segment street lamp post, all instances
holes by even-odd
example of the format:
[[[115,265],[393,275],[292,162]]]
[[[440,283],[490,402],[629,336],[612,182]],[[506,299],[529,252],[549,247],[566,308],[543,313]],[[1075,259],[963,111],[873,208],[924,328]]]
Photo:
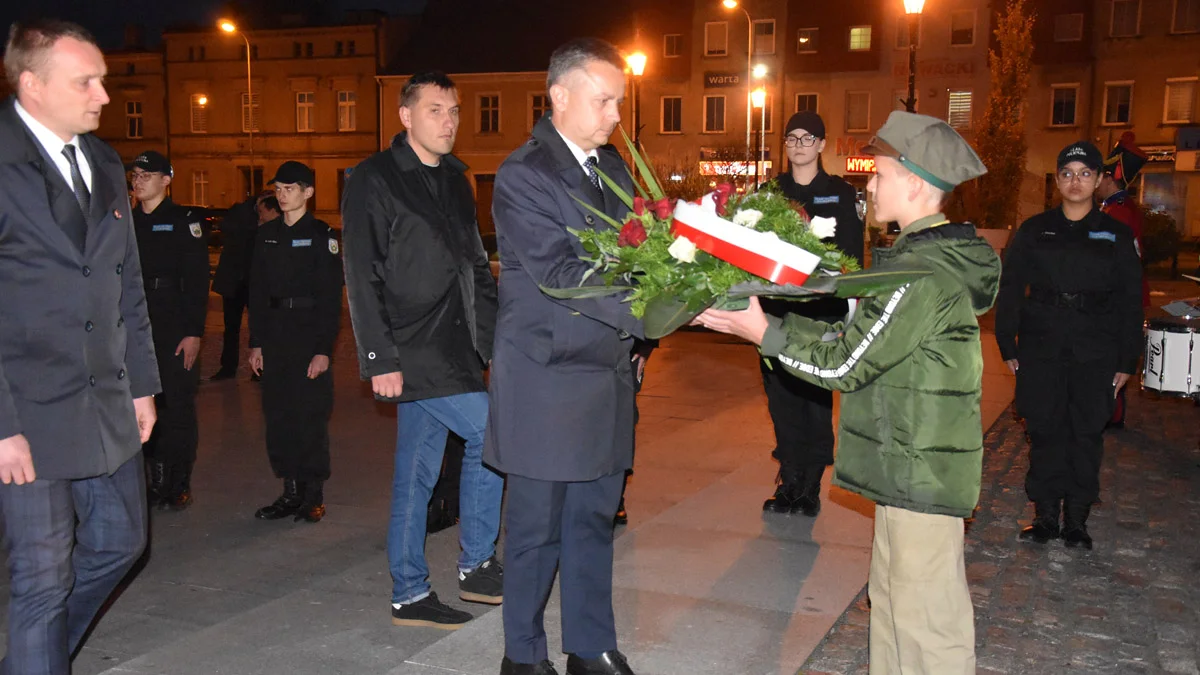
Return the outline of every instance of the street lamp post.
[[[223,32],[231,34],[235,33],[242,37],[245,43],[246,51],[246,64],[248,115],[248,140],[249,162],[247,187],[250,194],[254,194],[257,189],[255,182],[254,144],[254,115],[251,62],[251,46],[246,35],[237,29],[236,24],[229,20],[221,20],[218,25]]]
[[[647,61],[647,56],[642,52],[638,51],[629,55],[626,60],[634,77],[632,87],[632,100],[631,104],[632,110],[633,138],[634,146],[640,150],[640,132],[641,128],[640,115],[641,95],[639,91],[639,86]]]
[[[766,104],[766,92],[765,87],[760,87],[751,92],[751,102],[754,108],[760,109],[761,119],[759,133],[759,149],[758,160],[755,164],[754,175],[756,188],[760,181],[760,174],[765,172],[760,172],[760,167],[764,167],[765,161],[765,126]]]
[[[748,30],[747,65],[747,81],[746,132],[746,158],[749,163],[752,152],[751,137],[752,117],[752,103],[751,98],[753,83],[752,79],[753,71],[753,52],[754,48],[753,31],[753,21],[749,13],[745,8],[740,6],[737,0],[723,0],[723,6],[728,10],[741,9],[746,18]]]
[[[920,16],[924,6],[925,0],[903,0],[908,23],[909,47],[908,96],[904,103],[906,111],[915,113],[916,97],[915,87],[916,55]]]

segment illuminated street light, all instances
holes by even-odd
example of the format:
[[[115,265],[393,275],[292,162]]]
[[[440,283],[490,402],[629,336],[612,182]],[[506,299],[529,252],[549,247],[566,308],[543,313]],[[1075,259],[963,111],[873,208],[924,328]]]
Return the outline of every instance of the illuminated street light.
[[[915,113],[915,81],[917,40],[920,16],[926,0],[903,0],[908,22],[909,50],[908,97],[904,102],[906,111]]]
[[[208,98],[204,95],[200,95],[197,101],[198,105],[202,106],[206,106],[208,102]]]
[[[754,90],[751,94],[751,99],[753,107],[757,109],[765,106],[766,93],[765,88],[759,88]]]
[[[633,75],[631,102],[633,131],[633,140],[635,147],[640,148],[640,102],[639,82],[645,70],[647,59],[647,55],[639,50],[626,57],[626,61]]]
[[[758,64],[754,66],[752,73],[753,78],[758,79],[764,78],[767,74],[768,70],[766,64]]]
[[[247,125],[249,142],[248,144],[249,164],[247,185],[249,194],[254,194],[257,190],[255,183],[255,170],[253,136],[255,119],[254,114],[251,63],[251,45],[246,35],[238,30],[237,26],[231,20],[221,19],[218,23],[219,29],[228,34],[239,34],[245,42],[246,56],[247,98],[249,112]]]
[[[737,0],[723,0],[722,5],[728,10],[741,10],[745,16],[747,23],[747,38],[748,42],[747,49],[747,80],[746,85],[748,94],[746,112],[746,161],[750,160],[752,152],[751,138],[752,116],[752,109],[750,103],[750,92],[753,85],[754,26],[752,17],[744,7],[740,7]]]
[[[625,59],[635,77],[642,77],[647,61],[647,56],[643,53],[639,51],[631,54]]]

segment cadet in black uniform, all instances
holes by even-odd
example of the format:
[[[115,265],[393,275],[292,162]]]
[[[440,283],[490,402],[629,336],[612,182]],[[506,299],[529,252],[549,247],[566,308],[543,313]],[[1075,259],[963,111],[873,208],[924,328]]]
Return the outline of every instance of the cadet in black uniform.
[[[833,463],[834,438],[833,427],[833,400],[831,391],[805,382],[791,375],[774,359],[760,361],[769,411],[775,428],[776,446],[773,456],[780,462],[779,482],[775,494],[764,503],[763,510],[781,513],[801,512],[814,518],[820,511],[819,493],[824,469]],[[794,114],[786,125],[785,144],[791,170],[779,176],[778,182],[784,196],[803,205],[810,218],[833,219],[836,223],[832,241],[841,249],[862,263],[864,251],[863,224],[856,209],[857,194],[855,188],[840,178],[826,173],[819,158],[825,146],[825,124],[816,113],[807,111]],[[802,302],[761,299],[763,310],[779,317],[790,312],[831,323],[842,320],[848,312],[847,301],[836,297]]]
[[[157,152],[147,151],[138,156],[129,167],[132,172],[131,181],[138,204],[133,213],[137,241],[158,366],[162,381],[162,391],[156,398],[159,420],[150,439],[143,448],[149,469],[147,495],[150,505],[182,510],[191,505],[190,479],[198,442],[198,425],[195,401],[199,380],[199,369],[196,363],[205,326],[209,279],[207,237],[198,217],[165,195],[174,175],[168,159]]]
[[[339,244],[334,229],[307,212],[306,203],[314,194],[312,170],[300,162],[290,161],[283,163],[272,180],[283,216],[258,227],[250,280],[251,370],[261,376],[268,456],[275,475],[284,480],[283,494],[273,503],[256,511],[257,518],[271,520],[292,516],[297,520],[318,521],[324,516],[323,484],[330,476],[328,421],[332,409],[333,383],[329,368],[340,320],[343,275]]]
[[[1035,508],[1034,522],[1021,532],[1020,539],[1042,543],[1062,536],[1067,546],[1093,548],[1085,523],[1098,494],[1104,428],[1111,414],[1115,394],[1126,384],[1137,365],[1142,346],[1141,268],[1131,229],[1094,207],[1093,195],[1101,179],[1102,156],[1096,147],[1086,141],[1067,146],[1058,157],[1057,183],[1063,205],[1028,219],[1014,236],[1007,251],[997,303],[996,334],[1002,356],[1017,377],[1016,404],[1027,425],[1031,443],[1026,491]],[[1064,515],[1061,530],[1059,524],[1060,504]]]

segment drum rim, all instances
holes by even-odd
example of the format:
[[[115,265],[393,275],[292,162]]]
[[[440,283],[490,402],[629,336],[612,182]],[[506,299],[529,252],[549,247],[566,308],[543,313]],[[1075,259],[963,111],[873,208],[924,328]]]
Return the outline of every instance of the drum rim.
[[[1146,319],[1143,327],[1147,330],[1152,330],[1161,332],[1184,333],[1200,333],[1200,327],[1194,327],[1186,324],[1182,325],[1163,318]]]

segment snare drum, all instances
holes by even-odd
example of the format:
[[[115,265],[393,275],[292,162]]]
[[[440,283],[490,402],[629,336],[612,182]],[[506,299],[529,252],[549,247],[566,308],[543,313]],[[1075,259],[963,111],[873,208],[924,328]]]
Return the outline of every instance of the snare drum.
[[[1195,396],[1200,393],[1200,321],[1177,318],[1157,318],[1146,321],[1146,344],[1143,377],[1143,388],[1170,395],[1185,396]]]

